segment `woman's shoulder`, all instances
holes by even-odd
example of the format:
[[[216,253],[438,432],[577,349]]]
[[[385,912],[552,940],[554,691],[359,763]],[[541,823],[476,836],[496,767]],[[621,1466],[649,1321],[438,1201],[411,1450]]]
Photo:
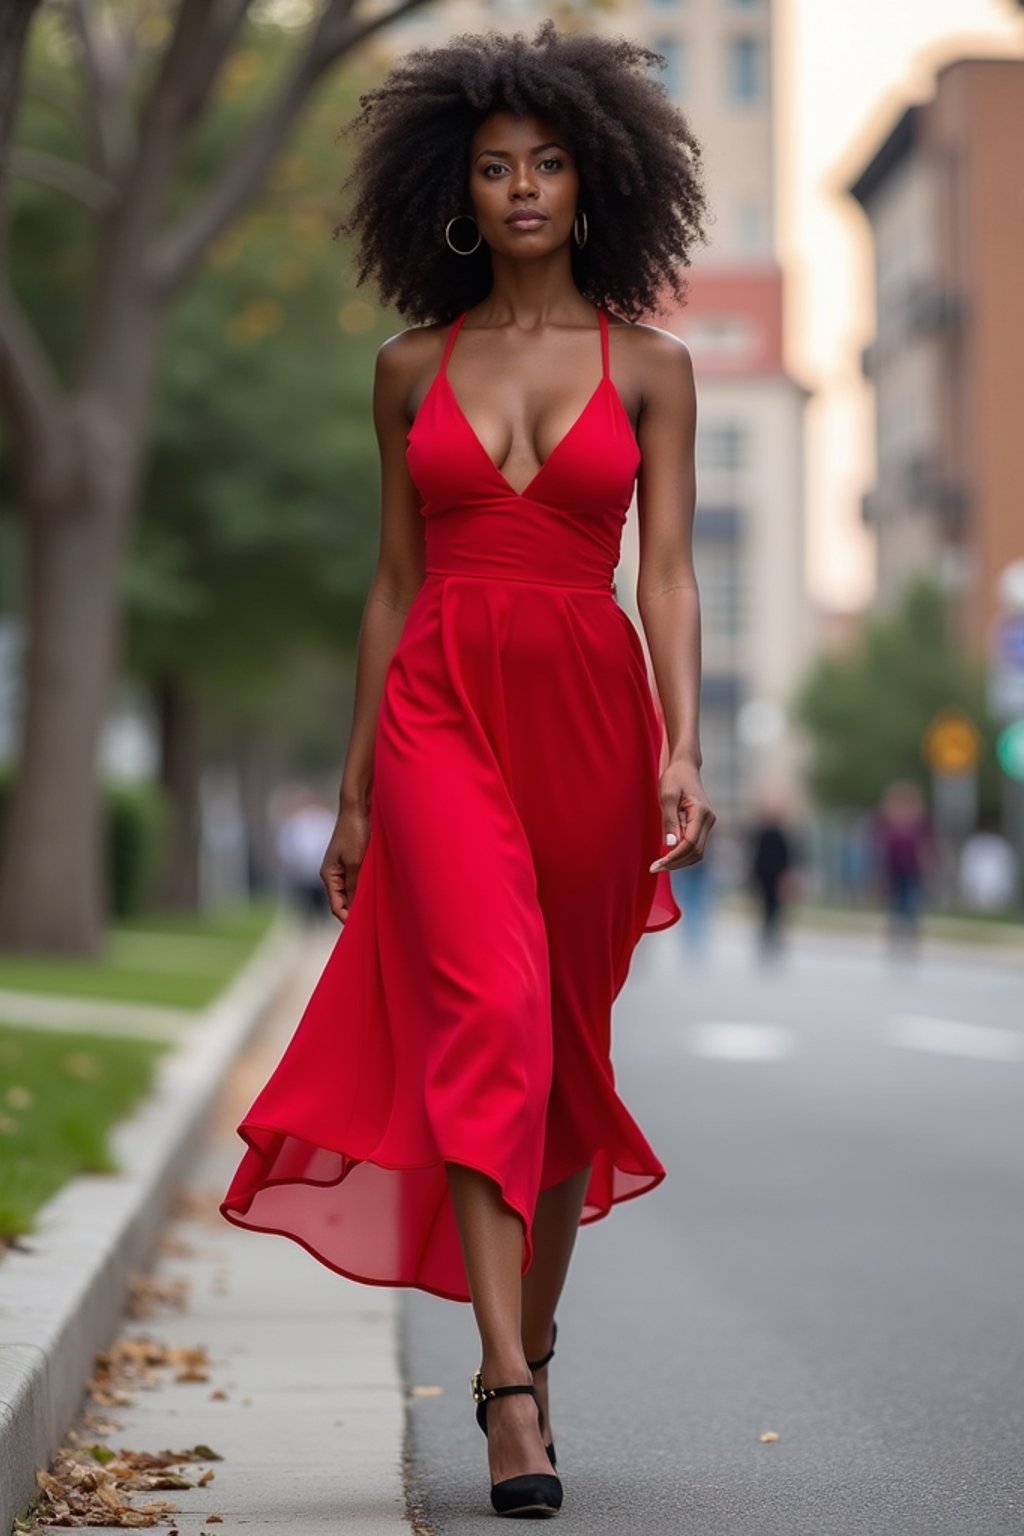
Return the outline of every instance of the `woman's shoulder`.
[[[394,334],[381,343],[377,352],[377,369],[384,377],[405,378],[416,375],[425,368],[439,365],[450,322],[442,322],[408,328]]]
[[[692,362],[690,351],[685,342],[677,335],[660,327],[644,322],[632,322],[611,313],[611,329],[614,334],[623,338],[620,344],[632,357],[655,364],[677,365]]]
[[[610,329],[615,338],[613,345],[621,362],[625,364],[645,395],[665,392],[667,396],[679,397],[694,390],[694,373],[691,353],[687,345],[680,337],[658,326],[642,322],[631,322],[612,315]]]

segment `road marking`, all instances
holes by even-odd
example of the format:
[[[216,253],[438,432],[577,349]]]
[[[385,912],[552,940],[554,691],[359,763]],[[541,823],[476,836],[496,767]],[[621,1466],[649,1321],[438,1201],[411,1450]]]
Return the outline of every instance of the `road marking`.
[[[1010,1029],[914,1014],[898,1014],[891,1019],[888,1032],[889,1043],[902,1048],[993,1061],[1024,1061],[1024,1035]]]
[[[738,1022],[709,1021],[693,1024],[686,1037],[687,1048],[694,1054],[715,1059],[733,1061],[757,1061],[780,1060],[794,1053],[796,1037],[792,1029],[782,1026],[758,1022]]]

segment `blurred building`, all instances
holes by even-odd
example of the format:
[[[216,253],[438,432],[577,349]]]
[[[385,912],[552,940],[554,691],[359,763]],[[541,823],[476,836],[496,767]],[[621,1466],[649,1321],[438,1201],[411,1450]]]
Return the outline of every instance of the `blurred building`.
[[[964,58],[939,70],[932,99],[908,107],[848,188],[870,221],[875,260],[876,334],[863,355],[863,370],[875,387],[877,483],[863,501],[863,518],[876,533],[878,594],[883,605],[893,602],[910,576],[929,570],[941,575],[956,601],[966,645],[981,653],[996,607],[996,579],[1005,565],[1024,554],[1022,405],[1024,401],[1024,199],[1021,195],[1020,155],[1024,139],[1024,60]]]
[[[708,245],[694,253],[686,306],[650,319],[684,338],[693,356],[699,391],[695,552],[703,612],[704,680],[701,721],[705,779],[719,818],[727,824],[745,814],[762,782],[793,785],[798,777],[799,747],[787,715],[788,698],[810,655],[812,624],[804,572],[804,410],[808,393],[787,373],[782,356],[784,278],[775,253],[776,172],[772,56],[772,0],[641,0],[600,6],[546,5],[529,0],[449,0],[418,13],[393,34],[392,47],[440,43],[457,31],[530,29],[548,14],[563,24],[632,36],[665,57],[665,88],[690,116],[703,149],[706,182],[712,214]],[[616,588],[624,606],[634,609],[637,519],[630,516]]]
[[[813,641],[812,614],[805,581],[804,474],[804,414],[808,393],[787,371],[783,355],[785,278],[776,255],[777,178],[772,0],[653,0],[620,8],[604,25],[629,30],[666,58],[665,86],[690,117],[704,152],[706,184],[713,218],[708,245],[694,253],[686,306],[656,322],[684,338],[693,356],[699,391],[695,555],[703,613],[704,677],[701,722],[706,781],[720,817],[727,822],[748,812],[761,784],[795,786],[799,778],[800,746],[787,714],[789,698],[809,659]]]

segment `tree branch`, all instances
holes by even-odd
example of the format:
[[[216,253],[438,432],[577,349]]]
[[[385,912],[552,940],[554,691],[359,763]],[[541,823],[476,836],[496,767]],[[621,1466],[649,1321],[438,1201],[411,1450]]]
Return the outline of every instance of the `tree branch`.
[[[8,167],[11,175],[20,175],[65,192],[94,211],[103,212],[117,200],[117,188],[109,181],[85,167],[46,152],[14,146],[8,153]]]
[[[59,424],[62,412],[62,397],[56,377],[26,317],[9,290],[0,284],[0,396],[12,428],[20,462],[31,481],[57,473],[64,456],[60,450]]]
[[[363,23],[351,19],[355,0],[328,0],[306,47],[274,101],[245,136],[242,145],[203,199],[175,226],[158,239],[147,266],[152,283],[165,295],[183,282],[203,251],[257,193],[277,152],[320,76],[342,56],[352,51],[375,32],[425,4],[429,0],[401,0]]]
[[[104,28],[99,9],[85,0],[70,0],[69,9],[82,46],[88,88],[86,97],[94,134],[98,163],[104,176],[116,181],[129,166],[135,147],[135,132],[128,101],[134,49],[124,39]]]
[[[249,10],[251,0],[210,0],[207,10],[207,24],[204,45],[182,97],[181,110],[184,120],[189,123],[195,121],[203,110],[214,82],[230,49],[232,43]]]
[[[123,179],[123,194],[110,228],[90,344],[102,352],[111,307],[116,309],[127,286],[135,289],[145,277],[144,255],[158,234],[167,187],[177,167],[189,124],[189,111],[198,110],[216,70],[219,49],[222,53],[246,9],[241,0],[179,0],[173,32],[161,55],[152,87],[148,90],[140,119],[136,152]]]

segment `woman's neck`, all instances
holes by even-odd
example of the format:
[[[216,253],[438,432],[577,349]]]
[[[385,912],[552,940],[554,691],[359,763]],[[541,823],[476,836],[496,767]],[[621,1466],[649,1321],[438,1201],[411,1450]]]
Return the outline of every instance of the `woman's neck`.
[[[563,325],[592,323],[593,307],[580,293],[573,280],[568,251],[564,250],[536,262],[511,261],[501,257],[493,257],[493,285],[489,295],[477,306],[478,316],[487,325],[509,324],[528,332],[548,324]]]

